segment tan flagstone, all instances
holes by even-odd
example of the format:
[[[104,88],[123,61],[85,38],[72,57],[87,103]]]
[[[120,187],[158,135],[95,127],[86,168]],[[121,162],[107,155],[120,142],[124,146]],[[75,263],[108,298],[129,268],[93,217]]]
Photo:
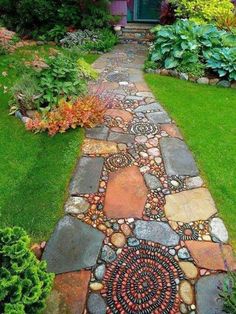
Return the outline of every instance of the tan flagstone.
[[[179,193],[172,195],[166,195],[166,203],[164,208],[167,219],[174,221],[177,221],[187,223],[194,221],[201,220],[205,220],[209,219],[213,215],[217,213],[215,205],[210,193],[207,189],[203,188],[198,189],[190,190]]]
[[[114,142],[110,142],[101,140],[89,139],[85,139],[82,148],[82,153],[86,155],[92,155],[94,154],[98,155],[109,154],[117,153],[118,152],[118,148],[116,143]]]

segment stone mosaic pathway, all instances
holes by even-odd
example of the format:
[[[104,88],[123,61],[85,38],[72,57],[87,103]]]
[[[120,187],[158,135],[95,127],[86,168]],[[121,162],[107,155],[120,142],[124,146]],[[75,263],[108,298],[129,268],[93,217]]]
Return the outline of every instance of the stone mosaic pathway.
[[[197,313],[201,314],[222,313],[222,305],[218,297],[218,287],[223,281],[227,270],[236,269],[236,265],[228,239],[228,233],[222,221],[217,215],[217,210],[209,192],[200,177],[194,160],[175,125],[162,107],[154,98],[143,78],[142,68],[146,53],[146,48],[139,45],[119,45],[111,52],[101,56],[93,65],[101,74],[100,81],[90,86],[93,90],[99,89],[105,97],[110,97],[112,106],[106,112],[104,125],[87,131],[81,157],[70,185],[70,197],[65,206],[65,216],[60,221],[46,247],[43,258],[47,260],[49,271],[57,273],[54,290],[49,300],[47,313],[102,314],[138,314]]]

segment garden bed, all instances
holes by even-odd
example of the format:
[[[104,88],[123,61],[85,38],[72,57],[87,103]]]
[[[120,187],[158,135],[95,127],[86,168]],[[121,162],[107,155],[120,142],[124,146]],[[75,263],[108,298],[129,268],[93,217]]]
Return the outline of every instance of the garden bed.
[[[9,108],[8,103],[11,96],[10,88],[18,80],[18,65],[24,61],[32,61],[35,55],[42,57],[47,57],[52,46],[51,45],[20,48],[10,55],[0,56],[0,122],[1,126],[0,131],[0,156],[1,160],[0,169],[1,173],[0,184],[0,190],[1,196],[0,200],[1,216],[5,218],[0,220],[0,227],[19,226],[23,227],[30,235],[34,241],[40,241],[48,238],[55,224],[63,213],[63,208],[64,202],[67,196],[67,187],[78,157],[83,137],[83,131],[81,128],[65,134],[60,134],[53,138],[49,137],[45,134],[33,134],[26,131],[24,125],[17,119],[9,115]],[[97,55],[88,54],[83,56],[87,62],[92,63],[97,57]],[[53,49],[62,49],[53,46]]]

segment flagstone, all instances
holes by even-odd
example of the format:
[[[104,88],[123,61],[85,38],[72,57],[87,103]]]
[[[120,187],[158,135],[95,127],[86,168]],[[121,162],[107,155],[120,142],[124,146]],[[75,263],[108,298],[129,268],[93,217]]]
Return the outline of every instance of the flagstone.
[[[220,288],[222,288],[224,283],[225,278],[226,280],[226,275],[222,274],[216,274],[218,275],[213,275],[200,278],[197,283],[196,286],[196,300],[197,304],[198,314],[213,314],[211,313],[221,314],[225,313],[223,310],[223,300],[220,296]]]
[[[164,109],[159,105],[161,104],[155,103],[150,103],[152,104],[142,105],[140,106],[135,109],[134,110],[135,113],[145,113],[151,111],[159,111]]]
[[[103,166],[104,160],[102,157],[82,157],[79,161],[74,175],[71,181],[70,186],[70,195],[84,194],[91,193],[95,193],[98,191],[100,178]]]
[[[85,307],[88,287],[91,271],[82,270],[78,272],[71,272],[58,275],[55,278],[54,285],[54,289],[59,293],[60,299],[60,303],[63,303],[71,314],[83,314]]]
[[[105,301],[100,294],[96,293],[91,293],[88,298],[87,306],[88,308],[89,314],[106,314],[106,305]]]
[[[47,268],[49,272],[53,272],[60,275],[61,273],[77,271],[84,268],[89,268],[95,265],[102,246],[102,243],[105,237],[103,233],[85,223],[84,223],[77,219],[70,216],[65,216],[60,220],[46,246],[42,258],[47,261]]]
[[[112,141],[118,143],[123,143],[127,144],[129,143],[133,143],[134,141],[135,136],[130,134],[118,133],[114,132],[110,132],[108,139],[110,141]]]
[[[104,126],[97,126],[99,127],[91,128],[87,128],[86,131],[86,137],[89,138],[102,140],[106,140],[108,135],[109,129],[108,127]]]
[[[113,118],[119,117],[122,118],[123,121],[128,123],[132,121],[133,117],[133,114],[128,111],[119,109],[108,109],[105,114],[105,116],[109,116]]]
[[[140,172],[138,166],[132,166],[117,171],[109,174],[109,177],[105,201],[104,211],[107,217],[112,218],[127,218],[132,217],[141,218],[147,197],[148,190],[147,189],[143,177]]]
[[[162,124],[161,126],[161,130],[165,131],[169,136],[174,137],[181,139],[182,139],[182,136],[179,130],[175,124]]]
[[[183,175],[190,176],[198,176],[198,170],[192,155],[184,142],[177,138],[161,138],[160,142],[161,150],[163,157],[165,168],[168,176],[176,175],[185,176]]]
[[[230,270],[236,270],[236,261],[234,257],[232,247],[229,245],[221,245],[217,243],[201,241],[185,241],[186,246],[190,253],[196,265],[199,267],[212,270],[221,270],[225,271]]]
[[[209,191],[204,188],[201,188],[192,190],[185,191],[171,195],[166,195],[166,203],[164,209],[167,219],[174,221],[177,221],[187,223],[194,221],[201,220],[207,220],[213,215],[217,213],[214,202]]]
[[[167,246],[176,246],[179,242],[180,239],[177,233],[166,223],[154,221],[150,221],[138,220],[135,223],[134,235],[139,239],[155,242]]]
[[[147,113],[146,116],[150,122],[157,124],[167,123],[171,121],[169,117],[166,112],[164,112],[160,111],[160,112]]]
[[[117,144],[114,142],[110,142],[101,140],[89,139],[85,139],[82,148],[82,153],[85,155],[100,155],[116,153],[118,152]]]

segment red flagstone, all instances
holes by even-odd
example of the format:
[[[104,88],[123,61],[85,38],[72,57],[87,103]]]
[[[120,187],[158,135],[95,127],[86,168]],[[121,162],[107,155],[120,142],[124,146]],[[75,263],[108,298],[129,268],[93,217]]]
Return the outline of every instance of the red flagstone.
[[[147,197],[148,190],[145,185],[143,177],[140,172],[138,166],[132,166],[119,170],[116,172],[110,173],[105,201],[105,205],[104,210],[107,217],[112,218],[127,218],[132,217],[141,218]]]
[[[132,121],[133,117],[133,115],[129,112],[125,110],[117,109],[108,109],[105,114],[105,116],[109,116],[113,118],[119,117],[123,119],[123,121],[128,123]]]
[[[233,251],[231,245],[224,245],[217,243],[201,241],[185,241],[186,246],[195,262],[199,267],[212,270],[225,270],[223,271],[232,270],[236,270],[236,261],[233,255]]]
[[[88,286],[90,278],[90,271],[83,270],[78,272],[73,272],[61,274],[56,276],[54,284],[54,289],[58,291],[63,299],[63,303],[65,303],[67,307],[70,311],[70,314],[83,314],[85,308]]]
[[[179,130],[175,124],[162,124],[161,127],[162,130],[166,132],[169,136],[174,137],[181,139],[183,139],[183,138]]]

